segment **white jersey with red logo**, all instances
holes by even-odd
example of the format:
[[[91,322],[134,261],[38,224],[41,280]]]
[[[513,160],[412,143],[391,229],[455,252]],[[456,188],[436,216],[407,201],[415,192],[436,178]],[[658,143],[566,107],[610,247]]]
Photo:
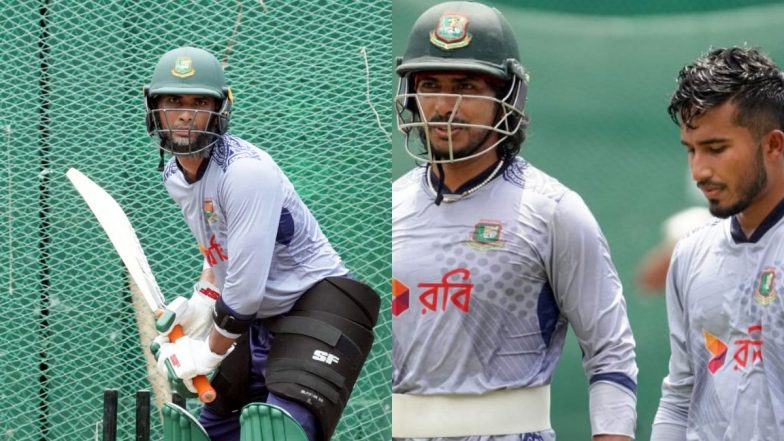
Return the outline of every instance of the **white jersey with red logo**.
[[[204,161],[196,181],[189,184],[174,157],[168,164],[163,173],[164,186],[179,206],[191,231],[197,240],[206,265],[213,269],[225,304],[238,314],[267,317],[287,312],[303,292],[325,277],[346,275],[347,271],[315,220],[283,172],[267,153],[233,135],[224,135],[213,148],[209,159]]]
[[[698,229],[679,242],[673,254],[667,281],[667,305],[670,331],[671,353],[668,376],[663,381],[662,396],[654,424],[652,440],[659,441],[691,440],[712,441],[724,440],[775,441],[784,439],[784,310],[782,306],[784,258],[784,202],[771,213],[750,238],[746,238],[735,218],[714,221]]]
[[[636,368],[633,336],[628,322],[622,288],[602,232],[583,200],[573,191],[518,157],[497,178],[460,200],[436,205],[426,179],[436,180],[427,167],[418,167],[396,181],[393,186],[392,254],[393,274],[393,392],[400,394],[481,394],[493,391],[549,385],[563,346],[568,324],[572,326],[585,355],[582,362],[593,391],[599,385],[613,389],[613,401],[626,400],[633,410],[636,399]],[[625,433],[634,430],[635,414],[625,420],[608,414],[611,404],[602,401],[607,394],[591,394],[593,433]],[[554,433],[550,430],[538,433],[466,438],[472,440],[554,440]],[[469,188],[487,177],[489,170],[464,186]]]

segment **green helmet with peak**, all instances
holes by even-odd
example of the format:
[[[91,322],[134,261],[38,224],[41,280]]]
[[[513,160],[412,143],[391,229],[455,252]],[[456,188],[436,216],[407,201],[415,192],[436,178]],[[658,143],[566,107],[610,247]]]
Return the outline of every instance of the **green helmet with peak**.
[[[400,76],[419,71],[468,71],[486,73],[507,81],[515,75],[523,79],[524,71],[520,62],[518,46],[510,24],[497,9],[479,3],[464,1],[456,1],[443,3],[430,8],[418,18],[410,33],[407,48],[403,56],[399,59],[396,71]]]
[[[228,129],[233,99],[231,90],[226,83],[222,65],[212,54],[202,49],[187,46],[172,50],[164,54],[156,65],[149,85],[144,87],[144,98],[148,133],[159,139],[161,148],[175,155],[189,155],[201,152],[212,146]],[[158,102],[161,96],[180,96],[183,95],[194,95],[214,98],[217,102],[216,111],[212,111],[207,127],[202,130],[193,129],[200,134],[200,139],[190,145],[177,147],[168,142],[169,136],[168,130],[161,122],[161,117],[167,117],[166,112],[159,109]]]
[[[464,72],[487,76],[500,80],[497,97],[500,108],[497,121],[493,127],[487,128],[501,134],[501,139],[493,146],[476,154],[482,154],[498,144],[500,154],[507,157],[518,152],[523,139],[527,118],[523,113],[527,93],[528,75],[521,63],[517,41],[508,20],[496,9],[480,3],[467,1],[450,1],[433,6],[422,14],[413,25],[404,55],[397,58],[396,72],[400,78],[397,94],[395,98],[399,129],[406,135],[406,150],[418,160],[437,162],[454,162],[456,159],[439,159],[432,157],[430,146],[424,145],[421,152],[415,151],[409,144],[410,133],[417,132],[420,138],[428,123],[419,112],[418,98],[415,88],[415,75],[422,72]],[[477,155],[457,159],[469,159]]]

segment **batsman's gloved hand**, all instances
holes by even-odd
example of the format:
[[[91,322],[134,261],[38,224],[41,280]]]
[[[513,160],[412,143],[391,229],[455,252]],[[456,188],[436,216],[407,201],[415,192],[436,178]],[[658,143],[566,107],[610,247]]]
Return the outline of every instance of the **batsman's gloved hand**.
[[[189,399],[198,397],[198,394],[190,391],[185,385],[182,379],[177,378],[173,380],[168,377],[168,370],[167,372],[167,379],[173,391],[185,399]],[[157,363],[159,359],[161,346],[164,344],[169,344],[168,339],[162,339],[159,341],[155,341],[151,344],[150,349]],[[210,376],[208,380],[212,381],[212,376]],[[158,337],[166,337],[162,335]]]
[[[167,305],[163,315],[156,322],[156,328],[160,334],[168,334],[176,324],[182,325],[184,334],[205,341],[213,326],[212,312],[216,301],[220,295],[217,288],[209,282],[201,280],[194,285],[190,299],[180,296]]]
[[[177,380],[182,380],[182,382],[189,391],[195,394],[196,390],[192,382],[193,377],[200,375],[209,375],[218,367],[221,361],[234,349],[234,345],[224,354],[217,354],[211,351],[207,340],[198,340],[188,336],[183,336],[175,343],[163,343],[160,347],[157,358],[157,368],[162,374],[167,376],[170,381],[176,384]]]
[[[198,393],[194,393],[187,389],[183,380],[177,378],[177,380],[169,382],[172,392],[177,393],[181,397],[185,399],[193,399],[198,397]],[[210,382],[213,378],[209,378]]]

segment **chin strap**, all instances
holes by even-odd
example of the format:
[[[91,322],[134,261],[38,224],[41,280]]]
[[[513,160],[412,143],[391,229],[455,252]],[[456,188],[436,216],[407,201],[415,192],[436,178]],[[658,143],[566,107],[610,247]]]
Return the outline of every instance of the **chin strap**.
[[[160,160],[157,169],[157,171],[162,172],[164,169],[164,153],[163,149],[159,149],[160,156]]]
[[[437,207],[442,202],[444,197],[443,193],[445,176],[444,175],[444,169],[442,163],[438,162],[437,165],[439,178],[439,182],[434,202]]]

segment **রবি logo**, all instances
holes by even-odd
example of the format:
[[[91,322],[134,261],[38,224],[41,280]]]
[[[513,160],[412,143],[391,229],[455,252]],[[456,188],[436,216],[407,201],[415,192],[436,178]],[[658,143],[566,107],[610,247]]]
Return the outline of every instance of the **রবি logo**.
[[[430,32],[430,42],[437,47],[447,50],[461,48],[469,45],[472,39],[471,35],[468,31],[469,20],[467,16],[457,13],[448,13],[442,15],[437,22],[435,30]]]
[[[715,374],[724,364],[727,352],[727,345],[722,340],[705,330],[702,331],[705,339],[705,347],[712,356],[708,362],[707,367],[711,374]]]
[[[406,311],[409,307],[409,300],[410,292],[409,287],[393,277],[392,282],[392,312],[393,316],[397,316]]]
[[[455,307],[464,313],[468,313],[470,309],[470,299],[474,284],[470,282],[471,273],[469,269],[465,268],[457,268],[445,273],[442,277],[440,281],[419,283],[417,287],[425,289],[420,294],[418,298],[423,308],[421,311],[422,315],[432,312],[443,312]]]
[[[748,327],[744,335],[732,340],[732,344],[735,349],[730,362],[734,371],[742,370],[763,360],[763,351],[762,328],[762,324],[753,324]],[[707,367],[711,374],[714,374],[724,366],[727,358],[728,350],[728,344],[708,331],[703,330],[703,334],[705,339],[705,347],[712,356],[708,362]]]
[[[229,258],[222,246],[218,242],[215,234],[212,234],[210,238],[209,248],[199,243],[198,245],[200,252],[204,255],[207,262],[211,267],[217,265],[219,261],[223,262],[228,260]]]
[[[776,299],[777,295],[775,288],[776,276],[776,269],[772,267],[766,267],[758,277],[755,290],[753,294],[754,299],[761,305],[766,306],[772,303]]]
[[[455,307],[464,313],[468,313],[470,309],[470,299],[474,284],[470,282],[470,270],[463,268],[456,268],[444,274],[440,281],[418,283],[417,287],[423,289],[418,297],[419,302],[424,308],[420,311],[423,315],[432,312],[442,312]],[[394,277],[392,283],[392,313],[395,317],[409,310],[410,294],[410,288]]]

